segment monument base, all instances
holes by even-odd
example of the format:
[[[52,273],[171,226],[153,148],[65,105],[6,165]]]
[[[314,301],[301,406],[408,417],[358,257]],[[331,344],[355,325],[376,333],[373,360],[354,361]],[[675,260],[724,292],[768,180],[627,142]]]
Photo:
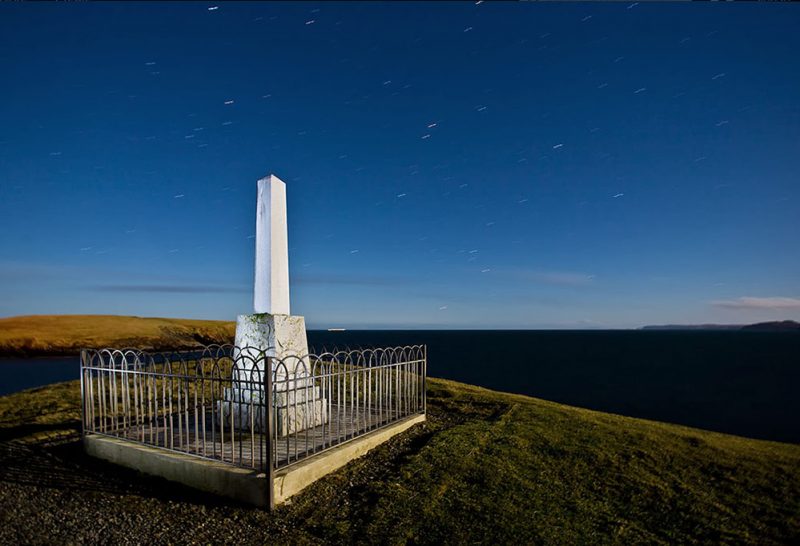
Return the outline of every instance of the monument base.
[[[282,436],[318,426],[328,422],[327,401],[321,394],[319,386],[315,386],[309,360],[304,317],[263,313],[238,316],[235,339],[233,381],[232,387],[225,389],[224,400],[220,402],[219,414],[226,424],[233,422],[234,428],[262,432],[264,407],[256,405],[266,401],[264,394],[266,356],[278,359],[270,373],[274,372],[273,407],[277,435]],[[256,414],[251,416],[251,406]]]
[[[328,423],[327,405],[326,400],[322,399],[301,404],[274,408],[275,418],[274,426],[276,436],[283,437]],[[226,428],[232,425],[234,429],[246,432],[265,433],[263,409],[247,404],[221,401],[222,409],[220,414]],[[254,411],[254,415],[250,415],[251,406]],[[234,416],[229,415],[232,409]]]
[[[234,345],[245,355],[252,358],[257,358],[260,351],[266,351],[267,356],[283,359],[289,356],[304,357],[309,354],[304,317],[298,316],[263,313],[249,315],[239,315],[237,319],[235,339]],[[234,352],[234,359],[238,354]]]
[[[328,404],[326,398],[321,397],[320,386],[310,387],[285,392],[273,391],[274,430],[277,436],[284,436],[328,423]],[[267,430],[263,422],[266,418],[266,409],[262,402],[265,398],[263,390],[237,389],[230,388],[225,390],[225,400],[220,402],[219,414],[226,428],[232,425],[236,429],[248,431],[252,428],[254,432],[262,433]],[[309,377],[306,381],[313,381]]]

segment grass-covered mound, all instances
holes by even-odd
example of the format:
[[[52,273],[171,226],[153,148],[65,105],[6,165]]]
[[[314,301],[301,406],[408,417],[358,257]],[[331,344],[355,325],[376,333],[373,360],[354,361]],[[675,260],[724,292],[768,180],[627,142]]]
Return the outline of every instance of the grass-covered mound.
[[[236,504],[85,457],[78,441],[79,396],[77,383],[65,383],[0,397],[0,543],[237,543],[314,542],[337,543],[540,543],[563,544],[636,543],[798,543],[800,539],[800,446],[748,439],[574,408],[523,396],[504,394],[453,382],[429,380],[429,420],[316,483],[272,514]]]
[[[235,322],[185,319],[153,318],[109,315],[35,315],[5,318],[0,318],[0,355],[40,356],[49,355],[72,355],[87,347],[99,348],[108,347],[134,347],[153,350],[168,350],[189,348],[203,345],[229,343],[234,340]]]

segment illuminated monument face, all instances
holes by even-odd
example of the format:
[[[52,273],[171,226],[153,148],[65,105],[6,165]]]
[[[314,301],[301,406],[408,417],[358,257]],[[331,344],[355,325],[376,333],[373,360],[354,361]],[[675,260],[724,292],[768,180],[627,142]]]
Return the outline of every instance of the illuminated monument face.
[[[272,174],[258,181],[256,231],[254,313],[262,313],[286,315],[290,314],[288,263],[287,215],[286,210],[286,184]]]
[[[256,246],[255,263],[254,314],[237,316],[234,357],[244,356],[239,365],[238,377],[246,380],[252,377],[252,367],[261,353],[283,361],[283,366],[277,367],[275,391],[273,395],[278,433],[285,434],[327,422],[325,412],[326,402],[309,379],[308,360],[308,347],[304,317],[290,315],[286,190],[286,184],[273,174],[258,181],[257,211],[255,241]],[[247,412],[251,398],[262,399],[264,390],[260,388],[230,388],[229,399],[235,401],[234,415],[236,420],[243,419],[242,424],[250,422]]]

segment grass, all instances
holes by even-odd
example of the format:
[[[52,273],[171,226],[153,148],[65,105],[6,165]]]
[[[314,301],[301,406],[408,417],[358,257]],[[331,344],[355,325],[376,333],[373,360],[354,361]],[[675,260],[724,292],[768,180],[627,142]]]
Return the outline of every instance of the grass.
[[[800,542],[800,446],[756,440],[580,409],[532,398],[496,392],[450,381],[429,379],[429,423],[411,429],[313,485],[272,514],[238,505],[85,458],[78,445],[79,394],[76,382],[53,385],[0,398],[0,439],[31,449],[30,462],[43,452],[49,475],[78,473],[69,480],[97,484],[80,493],[64,493],[57,487],[4,478],[0,487],[0,538],[25,542],[44,542],[71,528],[70,542],[91,541],[94,535],[112,543],[136,537],[137,542],[200,542],[387,543],[465,543],[624,544],[727,543],[784,544]],[[25,509],[34,498],[45,506]],[[112,521],[97,517],[101,509]]]
[[[234,337],[235,322],[180,319],[153,318],[107,315],[38,315],[4,318],[0,318],[0,355],[35,356],[77,354],[83,347],[134,347],[153,350],[185,349],[201,345],[231,343]]]

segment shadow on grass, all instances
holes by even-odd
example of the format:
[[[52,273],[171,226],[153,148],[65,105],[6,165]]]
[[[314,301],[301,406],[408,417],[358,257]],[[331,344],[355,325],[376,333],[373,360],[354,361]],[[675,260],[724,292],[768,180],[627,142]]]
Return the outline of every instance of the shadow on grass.
[[[204,492],[91,457],[85,453],[80,437],[79,423],[61,426],[28,424],[0,430],[0,481],[21,485],[55,489],[112,494],[124,496],[152,497],[162,501],[183,502],[209,507],[222,506],[247,506],[226,498]],[[44,435],[44,439],[31,442],[19,440],[34,434]]]

